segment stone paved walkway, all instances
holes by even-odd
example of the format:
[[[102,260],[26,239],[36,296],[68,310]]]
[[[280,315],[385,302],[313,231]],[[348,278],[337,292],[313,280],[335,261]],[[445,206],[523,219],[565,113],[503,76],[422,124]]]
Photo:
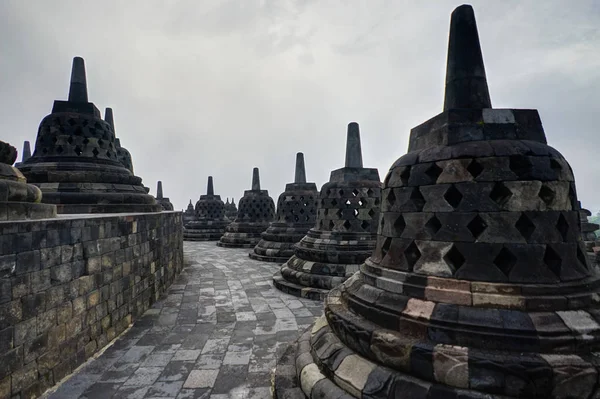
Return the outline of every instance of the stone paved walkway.
[[[54,392],[45,397],[49,399],[86,398],[117,398],[121,399],[150,398],[204,399],[247,398],[270,399],[270,374],[275,365],[276,358],[285,350],[287,344],[298,337],[322,312],[322,303],[290,296],[273,288],[271,278],[279,265],[251,260],[248,256],[248,249],[227,249],[217,247],[214,242],[185,242],[183,251],[192,264],[185,268],[164,299],[160,300],[121,337],[98,358],[90,361]]]

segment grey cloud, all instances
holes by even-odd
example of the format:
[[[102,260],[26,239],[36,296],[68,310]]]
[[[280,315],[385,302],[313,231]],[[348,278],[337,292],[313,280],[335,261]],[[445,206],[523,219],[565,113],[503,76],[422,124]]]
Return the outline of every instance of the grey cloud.
[[[321,185],[328,180],[330,170],[343,166],[346,124],[351,121],[360,122],[365,166],[379,168],[382,179],[390,165],[406,151],[410,129],[441,111],[449,18],[455,1],[295,1],[291,0],[189,1],[128,0],[82,1],[7,0],[0,3],[0,113],[5,140],[20,148],[24,139],[34,141],[39,122],[50,110],[53,100],[66,98],[72,56],[80,55],[86,59],[90,99],[101,109],[107,106],[114,108],[117,134],[132,154],[135,170],[154,194],[157,180],[162,180],[165,193],[179,210],[204,192],[208,174],[215,176],[215,191],[223,197],[239,198],[250,185],[252,166],[260,167],[262,184],[275,198],[293,178],[294,156],[297,151],[305,152],[308,179]],[[573,165],[582,204],[595,212],[600,209],[600,199],[596,194],[597,149],[596,97],[600,91],[600,15],[598,3],[592,0],[574,2],[529,0],[494,2],[480,0],[472,2],[476,12],[493,104],[497,107],[538,108],[551,145],[560,150]]]

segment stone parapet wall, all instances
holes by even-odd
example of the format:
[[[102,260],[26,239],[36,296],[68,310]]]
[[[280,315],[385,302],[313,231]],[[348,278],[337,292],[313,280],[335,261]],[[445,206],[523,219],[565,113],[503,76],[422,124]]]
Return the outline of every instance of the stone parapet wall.
[[[183,266],[182,212],[97,215],[67,215],[54,219],[0,223],[0,398],[27,398],[36,397],[70,373],[121,333],[139,316],[145,312],[170,285]]]

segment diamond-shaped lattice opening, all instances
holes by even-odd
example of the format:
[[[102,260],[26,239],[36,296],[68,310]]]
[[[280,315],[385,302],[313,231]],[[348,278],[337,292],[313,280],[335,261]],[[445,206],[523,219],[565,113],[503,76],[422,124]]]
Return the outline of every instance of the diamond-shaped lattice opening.
[[[77,145],[74,149],[74,151],[78,156],[82,154],[82,149],[78,146]]]
[[[55,136],[53,136],[52,139],[53,143],[56,143],[58,140],[59,139]]]
[[[365,203],[362,198],[360,200],[359,198],[358,204],[361,208],[362,207],[366,204]]]
[[[500,206],[502,206],[512,197],[513,193],[501,182],[495,184],[489,195],[494,202]]]
[[[328,216],[329,210],[328,208],[325,208],[323,214],[324,212],[325,217],[327,214]]]
[[[538,195],[546,205],[551,205],[553,202],[555,198],[556,193],[552,189],[545,185],[542,185],[538,194]]]
[[[374,216],[376,212],[372,209],[370,209],[368,213],[368,214],[372,219],[373,217]]]
[[[300,218],[299,217],[298,215],[294,215],[294,218],[295,222],[298,222]]]
[[[58,146],[56,147],[56,151],[59,155],[60,154],[64,151],[62,146]]]
[[[393,226],[394,228],[395,236],[400,237],[404,230],[406,226],[406,223],[402,215],[399,215],[397,219],[395,221]]]
[[[404,254],[406,261],[410,268],[411,271],[416,263],[417,263],[421,256],[421,253],[414,241],[405,249]]]
[[[330,195],[331,191],[330,189],[327,189],[326,194],[328,197]]]
[[[531,221],[525,214],[521,214],[520,218],[519,218],[515,224],[515,227],[528,242],[530,238],[534,232],[536,227],[535,226]]]
[[[91,127],[88,129],[90,133],[92,136],[96,136],[96,129],[92,127]]]
[[[373,191],[373,190],[369,188],[367,191],[367,196],[372,196],[374,192]]]
[[[442,225],[438,218],[434,215],[427,221],[424,227],[428,234],[432,237],[441,229]]]
[[[354,216],[357,217],[358,217],[359,213],[360,212],[356,209],[353,209]]]
[[[389,171],[384,179],[383,183],[383,187],[386,188],[388,187],[388,184],[392,174],[391,170],[390,173]]]
[[[102,125],[98,122],[95,122],[94,126],[96,129],[100,129],[100,130],[102,129]]]
[[[392,239],[388,237],[388,238],[385,239],[383,244],[381,248],[382,256],[382,258],[385,257],[389,250],[391,246]]]
[[[410,173],[411,167],[407,165],[400,175],[400,178],[403,185],[407,185],[410,177]]]
[[[84,138],[82,142],[85,146],[86,145],[89,143],[89,139],[88,138]]]
[[[95,157],[98,157],[96,156],[100,153],[99,152],[97,148],[94,148],[92,152]]]
[[[417,211],[421,212],[426,202],[423,196],[418,187],[414,187],[413,191],[411,193],[410,198],[415,206]]]
[[[468,223],[467,227],[475,239],[477,239],[485,230],[488,226],[484,219],[482,218],[478,215],[477,215]]]
[[[69,118],[67,122],[69,125],[73,126],[77,123],[75,119],[71,118]]]
[[[457,188],[453,185],[451,185],[445,193],[444,198],[453,208],[457,208],[462,200],[463,196]]]
[[[528,156],[522,155],[512,155],[509,159],[509,167],[518,177],[522,177],[530,173],[532,166],[532,164]]]
[[[483,171],[484,169],[483,167],[477,160],[473,159],[469,164],[467,167],[467,171],[471,174],[473,178],[477,178]]]
[[[336,199],[332,199],[332,203],[331,201],[332,206],[336,206],[337,204],[337,200]]]
[[[387,196],[387,200],[390,206],[392,206],[394,205],[396,201],[396,197],[393,189],[390,189],[388,194]]]
[[[429,177],[435,182],[436,182],[438,178],[443,171],[444,170],[440,167],[434,162],[429,166],[425,172],[425,174]]]
[[[110,151],[106,151],[106,155],[109,159],[110,157],[111,159],[112,155]]]
[[[579,246],[577,248],[577,258],[580,263],[585,267],[587,268],[588,266],[588,261],[587,257],[583,252]]]
[[[72,142],[74,141],[72,136],[69,136],[67,140],[68,143],[70,144],[74,143]]]
[[[74,131],[74,135],[81,136],[83,136],[83,131],[81,127],[76,127]]]
[[[355,198],[360,192],[356,189],[355,189],[352,191],[352,194]]]
[[[556,276],[560,278],[561,272],[562,259],[557,252],[552,249],[549,245],[547,245],[543,260],[548,267]]]
[[[338,209],[336,213],[337,217],[341,219],[343,215],[343,213],[342,209]]]
[[[361,227],[364,229],[362,230],[368,231],[370,228],[370,223],[368,221],[364,220],[361,224]]]
[[[350,221],[349,220],[345,220],[345,223],[344,221],[343,225],[348,231],[350,229],[352,225]]]
[[[449,266],[453,268],[454,271],[458,270],[465,262],[465,258],[453,244],[449,251],[444,255],[443,259]]]
[[[517,262],[517,258],[506,248],[502,248],[494,260],[493,263],[508,277],[511,270]]]
[[[43,154],[47,154],[48,150],[47,148],[43,148],[42,151]]]
[[[558,230],[562,237],[563,241],[566,241],[568,233],[569,227],[569,225],[566,219],[563,215],[562,213],[561,213],[558,218],[556,225],[557,230]]]
[[[555,159],[551,158],[550,161],[550,165],[552,169],[558,172],[562,170],[562,166],[561,166],[560,162],[559,162]]]
[[[338,191],[339,195],[343,197],[344,195],[344,191],[345,190],[341,189]]]
[[[347,206],[350,206],[351,204],[351,202],[348,198],[345,202],[346,207]]]

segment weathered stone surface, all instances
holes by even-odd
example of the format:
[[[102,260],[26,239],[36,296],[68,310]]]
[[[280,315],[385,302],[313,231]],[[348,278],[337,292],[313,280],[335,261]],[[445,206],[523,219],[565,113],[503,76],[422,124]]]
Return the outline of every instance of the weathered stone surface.
[[[261,234],[269,227],[269,223],[274,219],[275,213],[275,205],[273,200],[268,194],[268,190],[260,190],[260,185],[259,172],[258,168],[253,168],[252,189],[244,191],[244,195],[239,202],[239,208],[235,220],[226,227],[225,232],[217,243],[218,246],[234,248],[252,248],[261,240]]]
[[[27,184],[27,181],[21,171],[12,165],[16,159],[17,153],[16,149],[7,143],[0,141],[0,222],[28,219],[32,219],[51,218],[56,216],[56,207],[54,206],[40,203],[42,199],[42,193],[39,188],[31,184]],[[20,240],[16,240],[14,244],[23,248],[23,250],[31,250],[33,234],[25,236]]]
[[[349,123],[348,128],[345,167],[332,171],[329,182],[322,186],[318,199],[315,224],[294,247],[294,254],[274,276],[273,281],[276,287],[293,295],[322,300],[329,289],[339,284],[358,270],[358,265],[370,255],[375,245],[375,239],[379,221],[379,209],[381,197],[381,184],[377,169],[363,168],[358,123]]]
[[[76,57],[73,61],[72,78],[68,101],[55,101],[51,114],[45,117],[40,124],[33,155],[20,164],[24,176],[43,193],[42,202],[56,205],[58,213],[111,213],[134,212],[156,212],[161,210],[160,206],[143,185],[140,178],[134,175],[122,162],[115,136],[113,125],[101,119],[99,110],[87,98],[85,71],[83,59]]]
[[[267,230],[261,234],[261,239],[249,255],[253,259],[265,261],[282,263],[286,261],[293,255],[294,247],[306,234],[310,228],[314,226],[316,219],[318,204],[318,192],[315,183],[307,183],[303,153],[296,153],[295,182],[286,184],[285,190],[278,198],[276,219],[272,222]]]
[[[173,212],[113,216],[103,215],[84,218],[64,218],[0,223],[0,241],[16,242],[29,241],[27,245],[13,245],[1,248],[0,263],[0,344],[0,394],[4,388],[2,384],[5,378],[9,378],[9,389],[14,397],[37,397],[44,391],[70,373],[87,359],[103,348],[150,307],[170,285],[183,266],[182,229],[181,214]],[[43,233],[44,240],[24,238],[26,232]]]
[[[314,364],[325,378],[354,398],[556,398],[597,397],[600,363],[596,354],[600,347],[599,269],[590,263],[582,237],[585,212],[578,203],[571,168],[559,152],[548,146],[537,110],[492,109],[473,11],[469,5],[460,6],[453,12],[450,32],[444,112],[410,131],[409,153],[395,162],[384,181],[380,223],[375,250],[352,277],[330,291],[325,300],[325,317],[312,329],[307,347],[301,339],[290,348],[312,355],[296,363],[297,386],[310,398],[318,382],[302,371]],[[286,372],[277,368],[274,379],[276,392],[280,391],[277,376]],[[337,393],[326,393],[322,398],[336,398]]]
[[[184,240],[191,241],[218,241],[224,233],[226,227],[230,222],[225,216],[225,205],[219,195],[214,195],[214,188],[213,177],[209,175],[207,186],[207,195],[201,195],[194,208],[191,204],[188,207],[188,214],[186,222],[184,224]]]

